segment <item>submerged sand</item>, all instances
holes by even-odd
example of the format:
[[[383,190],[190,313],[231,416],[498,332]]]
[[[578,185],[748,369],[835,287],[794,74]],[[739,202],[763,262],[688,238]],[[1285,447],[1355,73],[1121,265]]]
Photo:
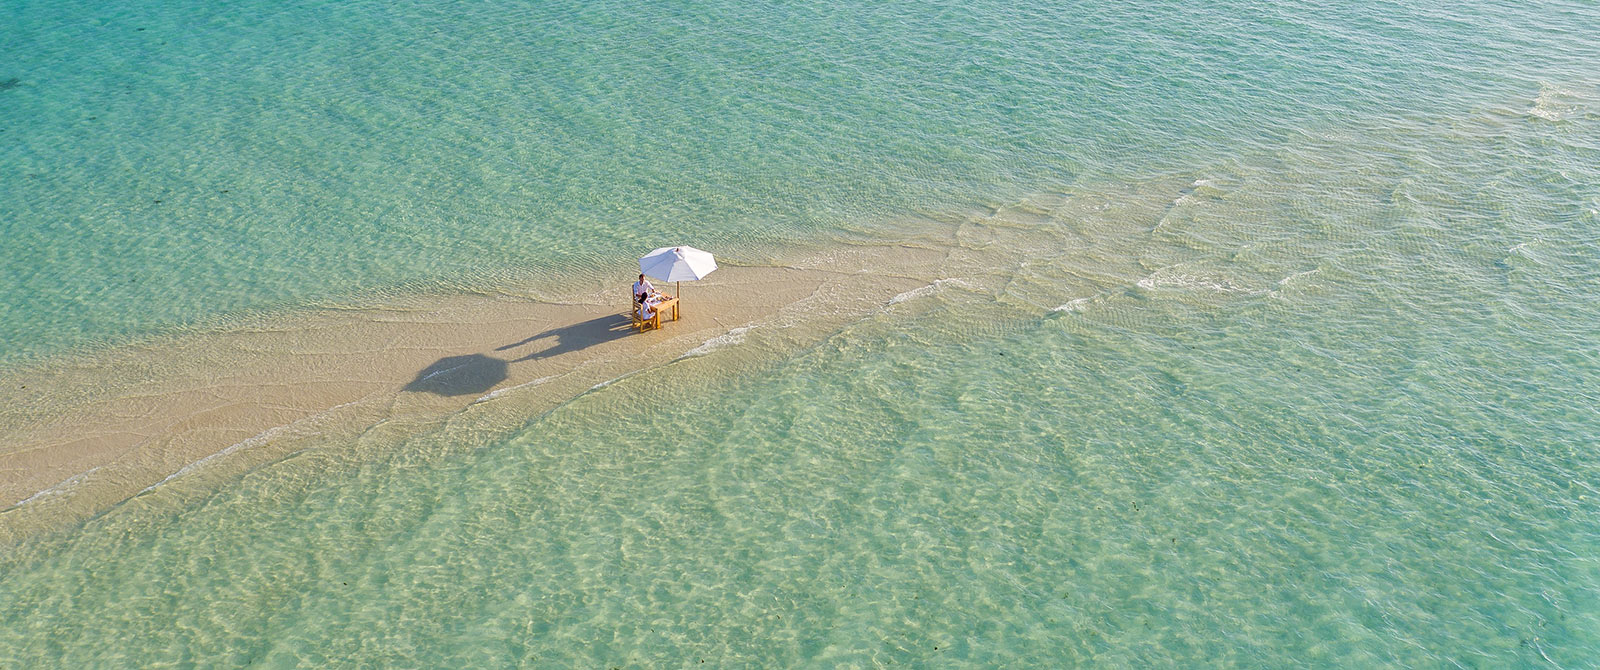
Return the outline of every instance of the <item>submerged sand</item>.
[[[0,540],[15,540],[37,529],[84,519],[165,484],[241,472],[303,449],[310,438],[398,442],[472,406],[516,396],[515,413],[526,421],[600,384],[713,348],[752,327],[794,329],[798,341],[862,314],[935,279],[950,250],[896,244],[847,247],[789,262],[744,265],[729,258],[715,275],[682,287],[681,319],[657,331],[637,332],[626,317],[631,276],[624,264],[611,280],[552,302],[504,293],[415,297],[400,303],[304,312],[212,332],[189,334],[29,369],[0,382]]]
[[[786,356],[867,315],[904,307],[920,296],[952,290],[1044,314],[1109,290],[1124,290],[1137,278],[1193,252],[1182,237],[1169,245],[1152,244],[1174,204],[1172,180],[1158,180],[1135,190],[1080,197],[1054,194],[999,208],[877,228],[870,237],[838,239],[776,259],[718,258],[722,268],[703,281],[683,284],[682,319],[657,331],[635,333],[625,316],[634,272],[621,260],[614,275],[553,292],[545,286],[482,293],[418,296],[354,306],[311,309],[54,360],[0,375],[0,545],[24,539],[41,530],[64,528],[122,505],[205,495],[252,468],[315,451],[318,467],[355,467],[425,433],[432,443],[465,444],[511,430],[607,382],[640,373],[687,374],[689,366],[667,365],[687,358],[700,362],[696,375],[738,374],[732,354],[716,351],[740,343],[753,330],[772,358]]]

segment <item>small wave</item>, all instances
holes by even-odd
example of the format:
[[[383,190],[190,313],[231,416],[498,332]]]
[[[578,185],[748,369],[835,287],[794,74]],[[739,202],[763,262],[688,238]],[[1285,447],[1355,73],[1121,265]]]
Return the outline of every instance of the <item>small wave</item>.
[[[473,365],[473,362],[468,362],[435,371],[417,380],[418,385],[419,384],[439,375],[448,373]],[[461,359],[466,357],[457,357]]]
[[[1139,287],[1149,291],[1164,290],[1206,290],[1223,293],[1231,293],[1256,295],[1264,292],[1237,285],[1231,279],[1178,272],[1171,272],[1163,268],[1136,282]]]
[[[509,387],[492,391],[474,400],[473,404],[479,403],[494,399],[506,394],[520,389],[538,386],[561,377],[563,375],[550,375]]]
[[[101,469],[104,466],[96,466],[85,471],[73,475],[57,484],[42,490],[16,503],[13,507],[19,507],[48,498],[69,493],[83,483],[89,475]]]
[[[892,297],[887,304],[892,305],[936,293],[947,286],[953,286],[970,289],[976,288],[971,284],[961,279],[951,278],[937,280],[928,285],[907,291]]]
[[[732,329],[726,333],[714,337],[683,354],[679,359],[689,358],[706,355],[720,349],[736,345],[744,341],[746,333],[755,327],[747,326]]]
[[[1546,84],[1541,84],[1540,92],[1536,98],[1533,106],[1525,112],[1531,116],[1549,121],[1561,121],[1580,111],[1581,107],[1574,99],[1576,94],[1572,91]]]
[[[1533,263],[1537,265],[1546,265],[1547,261],[1539,253],[1539,240],[1532,240],[1525,242],[1519,243],[1507,249],[1507,255],[1498,262],[1501,267],[1508,270],[1524,263]]]
[[[1179,189],[1177,197],[1172,202],[1172,207],[1181,207],[1189,204],[1195,201],[1197,190],[1203,188],[1214,188],[1215,182],[1210,179],[1197,179],[1188,186]],[[1155,227],[1158,230],[1165,221],[1165,216]]]
[[[1086,311],[1089,305],[1093,302],[1093,298],[1084,297],[1072,300],[1053,309],[1052,312],[1079,313]]]
[[[1321,269],[1313,269],[1310,270],[1294,273],[1287,276],[1277,282],[1277,286],[1281,287],[1286,286],[1296,279],[1309,276],[1318,273]]]
[[[233,453],[263,445],[282,435],[298,429],[303,429],[309,432],[324,421],[329,414],[343,408],[358,404],[366,398],[335,406],[311,416],[283,425],[270,428],[256,435],[222,449],[186,465],[177,471],[140,491],[140,495],[150,492],[171,481],[198,470],[210,462]]]

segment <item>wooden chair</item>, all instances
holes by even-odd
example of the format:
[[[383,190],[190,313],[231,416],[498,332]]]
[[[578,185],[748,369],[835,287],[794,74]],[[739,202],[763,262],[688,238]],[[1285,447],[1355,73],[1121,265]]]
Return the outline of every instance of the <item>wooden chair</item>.
[[[629,306],[627,313],[630,320],[630,325],[641,332],[651,329],[660,329],[661,325],[660,318],[660,313],[658,310],[651,319],[645,319],[640,316],[639,311],[639,303],[634,301],[633,295],[630,290],[629,299]]]

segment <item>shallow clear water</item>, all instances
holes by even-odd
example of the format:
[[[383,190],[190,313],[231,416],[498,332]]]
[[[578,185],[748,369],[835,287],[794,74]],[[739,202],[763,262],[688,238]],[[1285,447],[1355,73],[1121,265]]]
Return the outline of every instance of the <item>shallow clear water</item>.
[[[22,665],[500,666],[1092,666],[1582,666],[1599,656],[1600,380],[1600,53],[1585,36],[1600,26],[1593,4],[1377,5],[1094,3],[1073,5],[551,6],[294,5],[12,8],[0,97],[0,225],[5,233],[0,328],[14,362],[261,309],[285,309],[383,292],[559,282],[672,237],[736,253],[774,243],[919,235],[914,215],[957,226],[959,245],[1001,250],[1011,263],[954,274],[797,353],[769,346],[760,327],[732,346],[603,387],[508,431],[436,431],[353,470],[313,468],[313,453],[254,470],[226,489],[182,505],[131,504],[0,560],[0,657]]]
[[[1306,130],[1352,123],[1448,123],[1486,104],[1531,108],[1546,89],[1593,96],[1596,49],[1580,36],[1595,24],[1592,4],[1325,6],[1320,3],[1128,4],[823,4],[784,8],[728,3],[694,6],[629,3],[154,3],[122,4],[51,2],[10,5],[0,54],[0,146],[0,228],[7,243],[0,262],[2,362],[259,309],[278,309],[374,292],[559,279],[675,239],[722,250],[825,234],[845,222],[992,201],[1079,183],[1112,182],[1205,168],[1231,156],[1294,146]]]

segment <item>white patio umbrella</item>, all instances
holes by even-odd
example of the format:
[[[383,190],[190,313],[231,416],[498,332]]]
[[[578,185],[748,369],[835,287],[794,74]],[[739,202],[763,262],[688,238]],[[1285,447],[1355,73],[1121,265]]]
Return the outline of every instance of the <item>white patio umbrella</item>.
[[[687,280],[699,280],[717,269],[717,265],[711,253],[688,246],[676,246],[659,248],[640,258],[640,269],[643,274],[662,280],[678,283],[677,293],[681,294],[681,282]]]

